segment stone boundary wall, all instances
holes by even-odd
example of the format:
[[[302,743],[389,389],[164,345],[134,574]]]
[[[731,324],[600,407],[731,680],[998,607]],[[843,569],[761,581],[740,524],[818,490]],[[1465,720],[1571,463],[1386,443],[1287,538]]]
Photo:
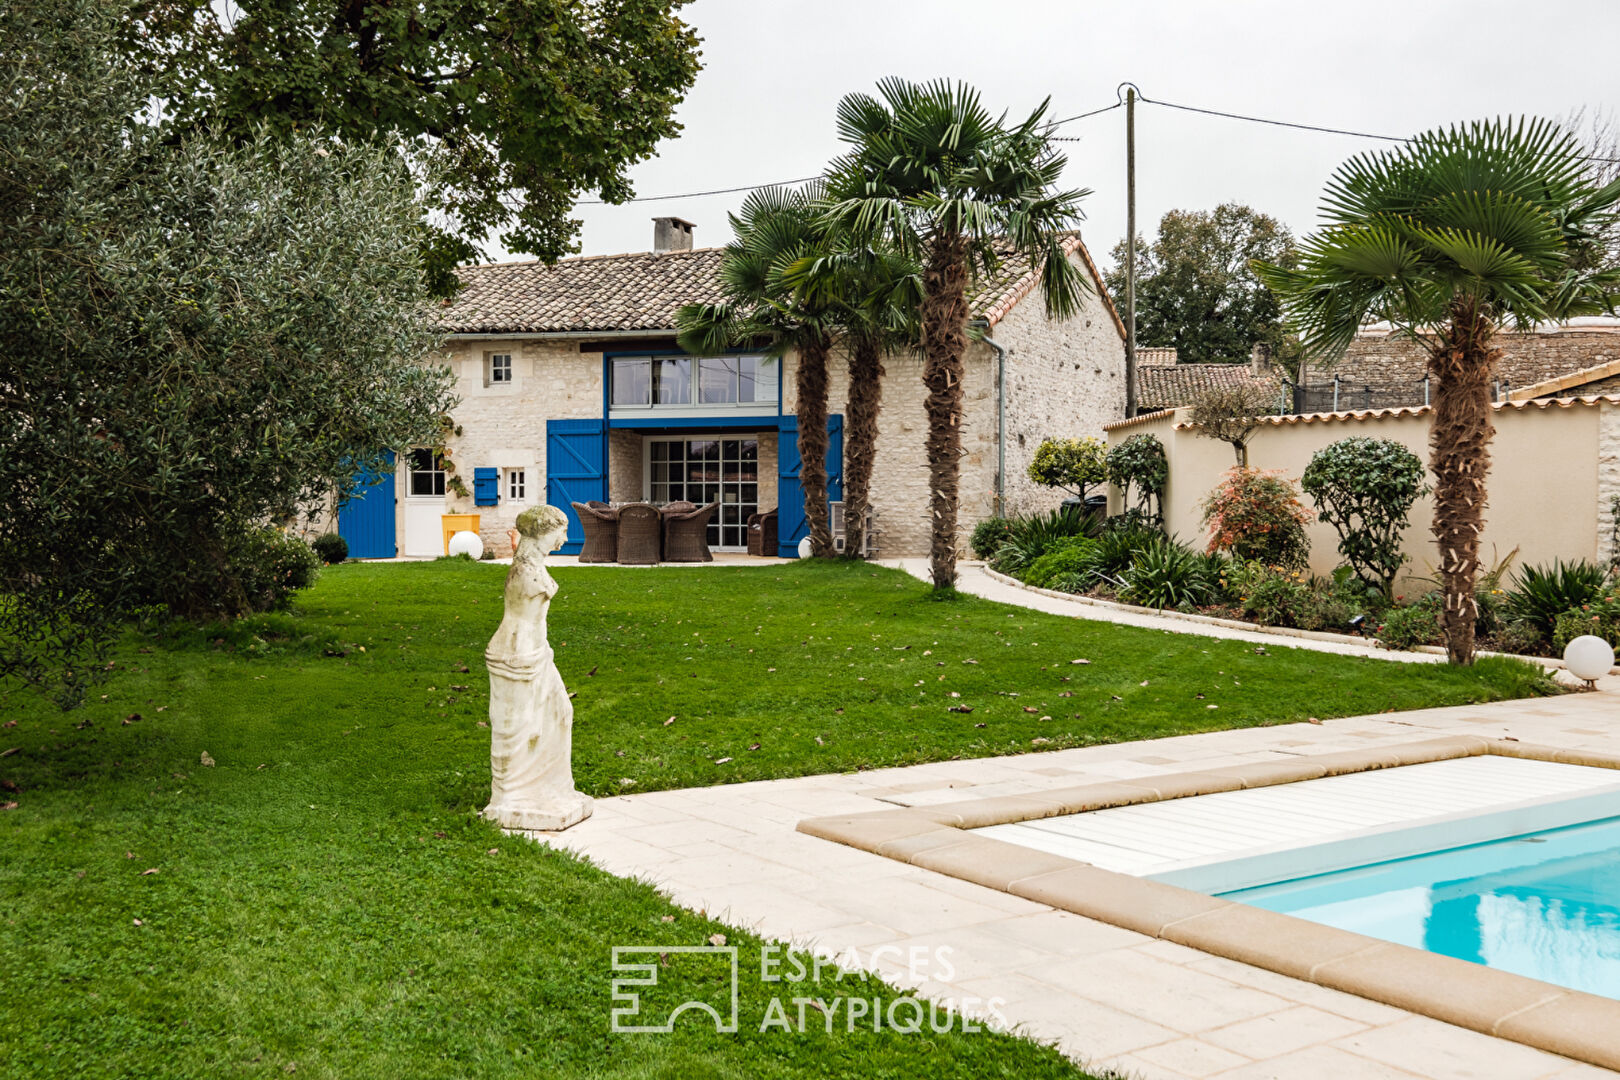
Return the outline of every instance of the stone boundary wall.
[[[1505,380],[1512,387],[1523,387],[1620,358],[1620,327],[1612,328],[1571,329],[1500,334],[1496,340],[1503,354],[1494,377]],[[1334,374],[1351,383],[1395,383],[1421,380],[1426,372],[1427,356],[1421,347],[1407,338],[1394,333],[1363,333],[1353,341],[1343,358],[1328,366],[1308,370],[1308,381],[1313,385],[1331,381]],[[1582,393],[1600,393],[1608,390],[1582,388]]]

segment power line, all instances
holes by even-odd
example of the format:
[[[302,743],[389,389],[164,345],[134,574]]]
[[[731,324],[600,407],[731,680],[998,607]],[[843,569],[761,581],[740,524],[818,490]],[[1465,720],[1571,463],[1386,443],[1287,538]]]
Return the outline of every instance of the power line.
[[[762,184],[686,193],[634,197],[622,203],[610,203],[605,200],[577,200],[574,205],[624,205],[630,203],[665,201],[678,199],[693,198],[758,190],[765,188],[804,183],[820,178],[821,174],[811,176]]]
[[[1145,96],[1139,96],[1140,101],[1169,108],[1276,126],[1395,142],[1405,142],[1410,141],[1409,137],[1400,137],[1270,119],[1168,102],[1149,98]]]

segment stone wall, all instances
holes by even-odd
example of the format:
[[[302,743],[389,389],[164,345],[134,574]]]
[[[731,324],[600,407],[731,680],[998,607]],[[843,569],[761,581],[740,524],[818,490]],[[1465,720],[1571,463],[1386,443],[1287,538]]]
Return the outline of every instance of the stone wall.
[[[479,513],[479,530],[487,551],[501,557],[511,554],[507,534],[524,508],[545,502],[546,452],[546,420],[600,417],[603,405],[603,360],[601,352],[581,353],[576,340],[451,341],[449,355],[461,402],[452,415],[463,432],[449,441],[452,460],[468,490],[472,490],[475,467],[495,467],[501,470],[501,499],[497,506],[475,506],[473,498],[447,492],[444,513]],[[485,357],[498,352],[513,356],[513,382],[484,386]],[[504,487],[507,468],[524,468],[528,497],[520,503],[508,500]],[[401,498],[396,533],[401,552],[405,551],[404,495],[408,481],[403,465],[397,481]]]
[[[1500,334],[1496,342],[1503,353],[1495,376],[1516,389],[1620,358],[1620,327],[1578,327],[1569,329]],[[1426,354],[1421,347],[1397,333],[1364,332],[1353,341],[1344,357],[1326,370],[1313,370],[1308,380],[1313,384],[1331,380],[1335,373],[1351,383],[1395,383],[1422,380],[1426,369]]]
[[[1055,507],[1069,493],[1039,486],[1029,479],[1026,472],[1040,443],[1047,438],[1104,437],[1103,426],[1123,417],[1125,400],[1124,343],[1115,320],[1095,295],[1087,297],[1080,312],[1068,321],[1056,322],[1046,319],[1038,288],[992,329],[992,337],[1007,350],[1006,514],[1025,514]],[[966,522],[969,528],[995,511],[987,505]]]
[[[1039,442],[1048,437],[1104,436],[1103,425],[1124,413],[1124,346],[1115,322],[1097,295],[1089,295],[1075,317],[1059,322],[1047,320],[1038,288],[1012,309],[989,333],[1007,351],[1006,462],[1007,513],[1026,513],[1056,506],[1067,493],[1034,485],[1025,474]],[[877,554],[885,558],[926,555],[930,544],[929,484],[925,442],[927,431],[920,353],[887,357],[872,489]],[[998,405],[996,395],[997,355],[987,344],[971,343],[964,359],[964,408],[959,486],[958,547],[964,553],[973,526],[995,514]],[[845,413],[848,384],[846,360],[837,350],[830,364],[829,412]],[[789,354],[784,373],[784,413],[795,409],[796,355]]]
[[[638,430],[614,429],[609,431],[608,440],[608,502],[625,502],[641,500],[645,494],[644,451],[643,434]]]

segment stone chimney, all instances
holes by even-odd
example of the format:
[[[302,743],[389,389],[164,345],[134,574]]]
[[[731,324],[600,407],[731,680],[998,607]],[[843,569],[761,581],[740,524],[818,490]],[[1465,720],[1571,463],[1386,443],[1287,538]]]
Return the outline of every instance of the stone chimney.
[[[675,217],[659,217],[653,219],[655,226],[654,233],[653,254],[662,254],[681,251],[690,251],[693,246],[693,237],[694,223]]]
[[[1251,350],[1250,364],[1251,374],[1257,377],[1269,376],[1273,374],[1273,368],[1271,350],[1268,344],[1264,342],[1256,341]]]

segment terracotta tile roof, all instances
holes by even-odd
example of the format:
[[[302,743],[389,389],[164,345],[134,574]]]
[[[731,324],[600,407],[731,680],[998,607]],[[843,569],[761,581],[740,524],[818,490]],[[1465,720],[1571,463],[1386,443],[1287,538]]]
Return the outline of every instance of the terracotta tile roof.
[[[673,330],[676,311],[685,304],[715,302],[720,299],[718,275],[723,249],[716,247],[655,255],[648,253],[568,258],[549,267],[535,260],[471,266],[458,270],[464,287],[446,306],[443,325],[450,334],[548,333]],[[1040,276],[1024,258],[1008,257],[994,278],[983,282],[969,298],[973,317],[986,319],[992,327],[1038,285]],[[1065,240],[1066,252],[1078,251],[1121,337],[1124,327],[1078,234]]]
[[[691,302],[719,301],[718,271],[722,252],[721,247],[660,254],[642,253],[562,259],[550,267],[536,260],[464,267],[458,271],[464,287],[447,306],[444,323],[449,333],[494,333],[594,332],[630,330],[671,330],[678,307]]]
[[[1175,364],[1139,364],[1137,370],[1138,401],[1140,409],[1165,409],[1192,404],[1197,396],[1207,391],[1259,385],[1280,394],[1282,387],[1275,376],[1255,376],[1248,364],[1185,363]]]
[[[1302,424],[1359,421],[1363,420],[1422,416],[1432,412],[1432,406],[1405,406],[1405,407],[1302,414],[1270,415],[1258,418],[1261,422],[1275,426]],[[1491,403],[1494,410],[1512,409],[1516,410],[1557,408],[1568,409],[1577,406],[1590,406],[1602,403],[1620,404],[1620,394],[1598,394],[1586,396],[1500,401]],[[1176,424],[1177,429],[1194,427],[1190,420]]]
[[[1133,418],[1119,420],[1104,424],[1103,429],[1106,433],[1121,429],[1150,423],[1165,422],[1173,420],[1177,414],[1177,409],[1165,409],[1140,414]]]
[[[1178,360],[1178,351],[1176,347],[1143,347],[1139,346],[1136,350],[1136,356],[1139,365],[1159,365],[1176,364]]]

